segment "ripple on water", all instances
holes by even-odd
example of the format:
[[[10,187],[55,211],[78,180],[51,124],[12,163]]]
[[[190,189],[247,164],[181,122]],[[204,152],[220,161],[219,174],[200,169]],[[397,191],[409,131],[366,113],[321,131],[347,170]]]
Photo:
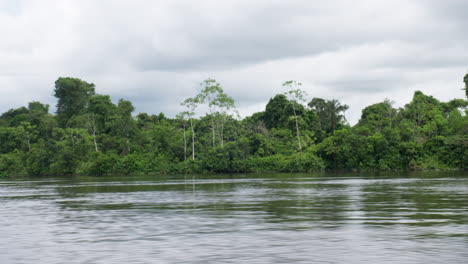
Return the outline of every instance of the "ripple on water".
[[[203,176],[144,178],[90,178],[27,180],[5,180],[0,182],[0,263],[441,263],[468,263],[468,177],[369,177],[329,175],[286,174],[256,175]]]

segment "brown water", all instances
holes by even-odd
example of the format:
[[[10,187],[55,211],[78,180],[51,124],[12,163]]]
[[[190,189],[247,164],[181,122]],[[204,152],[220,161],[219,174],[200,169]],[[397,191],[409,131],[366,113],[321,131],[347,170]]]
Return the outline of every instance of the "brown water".
[[[319,174],[274,174],[146,177],[108,178],[65,178],[12,180],[0,179],[0,263],[246,263],[468,263],[468,175],[460,173],[440,174],[395,175]]]

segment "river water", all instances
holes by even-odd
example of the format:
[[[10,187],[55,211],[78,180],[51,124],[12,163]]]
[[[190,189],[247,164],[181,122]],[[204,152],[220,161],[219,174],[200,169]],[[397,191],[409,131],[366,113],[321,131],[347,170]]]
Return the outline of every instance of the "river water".
[[[272,174],[134,177],[0,179],[0,263],[196,263],[458,263],[468,263],[468,174],[459,172],[446,173],[391,175],[329,174]]]

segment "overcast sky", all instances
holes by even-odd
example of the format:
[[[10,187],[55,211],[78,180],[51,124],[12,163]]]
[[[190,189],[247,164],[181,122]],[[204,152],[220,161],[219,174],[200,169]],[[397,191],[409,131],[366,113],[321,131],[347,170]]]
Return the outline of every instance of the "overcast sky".
[[[339,100],[350,107],[346,115],[352,125],[358,120],[363,107],[390,98],[398,108],[409,102],[415,90],[420,90],[443,101],[464,97],[462,80],[468,69],[468,1],[464,0],[330,0],[326,1],[262,0],[196,0],[147,0],[118,1],[114,0],[0,0],[0,113],[25,105],[31,101],[40,101],[51,105],[51,112],[55,111],[56,100],[53,96],[54,82],[58,77],[76,77],[95,84],[98,94],[110,94],[115,103],[120,97],[132,101],[138,112],[153,114],[162,112],[171,117],[182,110],[179,105],[182,100],[196,94],[200,88],[199,83],[207,78],[215,78],[235,100],[242,117],[262,110],[270,98],[283,91],[281,85],[286,80],[298,80],[310,96]]]

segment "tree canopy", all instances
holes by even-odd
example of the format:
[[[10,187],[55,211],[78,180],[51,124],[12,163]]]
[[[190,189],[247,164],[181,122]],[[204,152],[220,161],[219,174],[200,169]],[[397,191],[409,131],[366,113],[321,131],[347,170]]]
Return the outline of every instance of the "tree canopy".
[[[55,82],[54,96],[58,99],[57,108],[57,120],[60,126],[64,128],[68,126],[68,123],[72,117],[83,113],[88,106],[91,96],[95,94],[95,88],[94,84],[83,81],[77,78],[61,77]]]
[[[306,105],[307,96],[299,82],[287,81],[281,86],[286,92],[272,96],[264,110],[242,119],[238,115],[235,108],[236,102],[215,79],[208,79],[202,82],[200,88],[190,97],[181,102],[182,110],[176,118],[170,118],[163,114],[134,113],[135,109],[131,101],[123,99],[113,102],[110,96],[96,93],[94,84],[76,78],[62,77],[55,82],[54,94],[58,100],[56,114],[49,114],[49,105],[34,101],[23,107],[12,109],[0,115],[0,176],[19,176],[143,174],[223,172],[250,172],[271,171],[302,172],[329,169],[382,170],[466,169],[468,165],[468,101],[464,98],[455,98],[445,103],[420,91],[415,91],[412,100],[401,108],[395,108],[389,99],[364,107],[359,122],[352,127],[346,122],[345,112],[349,107],[336,99],[311,98]],[[465,90],[468,85],[468,73],[464,78]]]

